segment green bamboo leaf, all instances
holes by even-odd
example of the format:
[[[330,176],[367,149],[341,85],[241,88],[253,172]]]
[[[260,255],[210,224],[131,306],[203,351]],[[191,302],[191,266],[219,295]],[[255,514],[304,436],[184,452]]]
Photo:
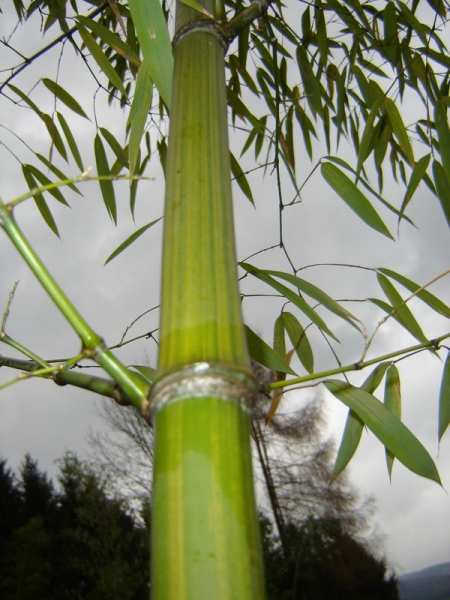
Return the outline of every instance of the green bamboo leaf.
[[[308,103],[313,114],[318,114],[323,117],[323,110],[320,87],[316,76],[313,71],[310,58],[308,56],[306,49],[300,44],[298,44],[296,52],[297,60],[304,88],[304,94],[306,95]]]
[[[84,168],[81,156],[78,149],[76,142],[72,133],[63,115],[58,112],[57,115],[63,132],[65,136],[70,149],[73,156],[77,165],[81,172],[84,172]]]
[[[435,465],[428,452],[406,426],[374,396],[365,391],[340,380],[329,380],[323,383],[329,391],[349,408],[353,409],[364,423],[392,453],[402,463],[411,471],[421,476],[428,478],[441,484],[439,475]]]
[[[394,2],[388,1],[383,11],[384,35],[384,41],[383,48],[389,60],[393,66],[397,67],[397,55],[398,43],[397,34],[398,30],[396,9]]]
[[[391,365],[387,371],[386,378],[385,387],[384,404],[388,410],[394,414],[399,420],[401,417],[401,400],[400,379],[398,370],[395,365]],[[386,448],[385,451],[389,478],[392,479],[392,470],[395,457],[391,451]]]
[[[35,193],[33,197],[40,213],[46,223],[53,232],[59,237],[59,232],[56,224],[50,210],[47,205],[43,196],[42,193]],[[22,171],[25,179],[31,192],[36,188],[39,187],[34,178],[32,174],[29,170],[26,165],[22,165]]]
[[[405,210],[417,188],[423,179],[429,164],[431,156],[431,153],[424,156],[416,163],[414,168],[404,197],[402,203],[400,211],[399,223],[401,219]]]
[[[88,117],[78,102],[65,90],[58,84],[47,78],[43,78],[42,81],[44,84],[55,96],[57,98],[67,106],[74,112],[88,120],[90,119]]]
[[[150,75],[167,107],[170,109],[173,69],[173,60],[172,47],[167,26],[161,4],[158,0],[129,0],[129,6],[147,67]]]
[[[435,296],[425,289],[424,289],[416,293],[416,297],[420,299],[438,313],[445,317],[450,318],[450,308]],[[420,289],[420,285],[397,273],[389,269],[383,268],[379,268],[378,271],[391,278],[397,281],[407,289],[413,293]]]
[[[436,192],[446,219],[450,228],[450,182],[445,171],[443,167],[436,159],[433,163],[433,177],[436,189]]]
[[[435,125],[439,141],[439,151],[442,158],[442,163],[446,174],[450,172],[450,129],[447,116],[447,106],[441,99],[436,103],[434,117],[435,115]]]
[[[238,184],[242,191],[254,206],[254,202],[250,186],[249,187],[248,181],[238,162],[230,150],[230,161],[231,171],[236,182]]]
[[[422,343],[427,343],[428,341],[415,318],[401,296],[391,282],[382,274],[378,273],[377,278],[380,285],[387,298],[391,302],[392,306],[395,311],[394,315],[399,323],[417,339]]]
[[[43,113],[31,99],[18,88],[12,84],[8,84],[8,87],[14,92],[41,118],[42,118]]]
[[[101,133],[105,140],[113,151],[116,157],[120,163],[124,168],[128,169],[128,165],[129,165],[127,156],[122,147],[112,133],[105,128],[101,127],[99,129]]]
[[[78,31],[85,45],[100,68],[113,86],[117,88],[126,98],[128,95],[118,74],[115,70],[107,56],[103,52],[100,47],[89,32],[85,28],[80,22],[78,26]]]
[[[288,334],[297,356],[308,373],[312,373],[314,370],[314,359],[312,350],[309,341],[303,328],[295,316],[288,312],[282,314],[284,327]]]
[[[284,326],[283,313],[281,313],[276,320],[274,324],[274,337],[273,348],[278,354],[284,358],[286,356],[285,333]]]
[[[146,231],[159,221],[160,221],[161,217],[145,225],[136,231],[117,247],[115,251],[108,257],[104,264],[105,265],[107,264],[115,258],[135,241]]]
[[[78,15],[77,20],[89,29],[103,41],[131,63],[136,66],[140,65],[140,59],[126,43],[122,41],[120,37],[109,29],[105,27],[98,22],[84,16]]]
[[[214,16],[210,13],[196,0],[181,0],[182,3],[205,15],[206,16],[211,19],[214,19]]]
[[[359,445],[364,427],[364,423],[354,410],[350,408],[347,418],[340,446],[336,458],[331,477],[331,481],[334,481],[347,466],[353,457]],[[379,385],[390,363],[382,363],[377,366],[367,378],[361,387],[361,389],[371,394],[373,394]]]
[[[35,153],[37,158],[53,173],[54,173],[59,180],[66,180],[71,179],[51,163],[45,157],[38,153]],[[68,187],[77,194],[82,195],[78,188],[73,184],[68,184]]]
[[[450,352],[449,352],[444,366],[443,375],[440,388],[439,409],[439,441],[441,440],[450,422]]]
[[[358,158],[356,172],[359,177],[363,164],[368,157],[372,148],[372,138],[374,130],[374,123],[379,111],[383,98],[381,97],[376,99],[373,105],[369,116],[367,120],[358,151]]]
[[[296,375],[294,371],[289,366],[278,353],[274,350],[246,325],[245,326],[245,330],[249,353],[252,358],[259,363],[267,368],[277,372],[287,373],[292,375]]]
[[[420,39],[424,45],[428,46],[428,40],[424,29],[422,25],[419,20],[415,17],[414,13],[402,2],[399,0],[395,0],[400,8],[401,14],[404,18],[410,27],[414,32]]]
[[[368,200],[352,181],[333,164],[327,162],[322,164],[321,169],[323,177],[332,188],[365,223],[377,231],[390,238],[393,239],[389,231],[373,207]]]
[[[321,330],[337,341],[339,341],[329,329],[321,317],[308,305],[304,299],[290,289],[278,282],[267,274],[267,272],[258,269],[249,264],[243,262],[238,264],[245,270],[266,283],[281,294],[296,306]]]
[[[445,18],[446,16],[446,9],[445,4],[443,0],[427,0],[428,3],[441,17]]]
[[[134,175],[139,152],[140,145],[151,104],[153,84],[146,67],[145,62],[143,62],[139,69],[136,82],[135,93],[127,122],[130,126],[130,131],[128,157],[130,168],[130,175]]]
[[[156,376],[156,370],[152,368],[147,366],[137,365],[132,365],[130,366],[137,370],[140,374],[144,376],[146,380],[152,383],[153,383]]]
[[[41,185],[44,186],[51,185],[53,182],[45,175],[32,165],[24,165],[26,168]],[[63,195],[60,190],[56,187],[47,190],[57,200],[64,205],[69,206]]]
[[[355,411],[349,410],[344,429],[340,445],[338,450],[331,477],[331,482],[335,481],[339,475],[343,472],[353,457],[356,451],[360,441],[364,427],[364,423]]]
[[[157,148],[160,159],[161,165],[163,169],[164,175],[165,176],[166,171],[167,153],[168,147],[167,149],[167,144],[165,136],[160,140],[157,140]]]
[[[116,225],[117,223],[117,213],[115,195],[112,181],[107,179],[99,181],[101,191],[104,202],[110,216]],[[99,134],[96,134],[94,145],[94,150],[98,174],[101,176],[111,177],[111,172],[108,163],[104,146]]]
[[[56,148],[61,156],[68,162],[67,154],[62,138],[56,125],[54,121],[48,114],[43,114],[42,112],[41,117],[45,124],[49,134],[52,141],[52,145]]]
[[[315,19],[317,34],[317,39],[321,61],[322,61],[323,65],[326,65],[328,61],[328,51],[329,39],[327,34],[325,17],[325,13],[324,6],[320,0],[316,0],[315,7]]]
[[[411,167],[414,167],[415,163],[413,151],[407,132],[399,111],[393,100],[389,98],[385,98],[384,103],[391,124],[400,146],[406,157]]]
[[[319,288],[311,283],[291,274],[273,270],[266,270],[263,272],[285,280],[297,287],[304,293],[317,301],[330,311],[346,321],[353,326],[357,328],[354,322],[357,318],[345,309],[337,302]]]

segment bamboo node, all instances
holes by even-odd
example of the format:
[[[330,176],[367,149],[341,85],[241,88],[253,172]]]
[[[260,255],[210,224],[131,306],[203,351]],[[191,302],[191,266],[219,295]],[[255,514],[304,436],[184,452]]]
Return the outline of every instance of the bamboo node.
[[[150,405],[149,422],[159,410],[171,402],[187,398],[199,398],[212,397],[239,403],[244,409],[250,412],[259,385],[250,371],[234,365],[215,364],[206,362],[198,362],[180,367],[175,371],[165,374],[153,385],[150,397]]]
[[[174,50],[181,38],[185,37],[185,36],[195,32],[202,32],[211,33],[218,38],[223,48],[225,54],[227,53],[230,42],[230,38],[226,33],[218,22],[207,19],[203,19],[189,23],[180,28],[175,35],[172,41],[172,46]]]

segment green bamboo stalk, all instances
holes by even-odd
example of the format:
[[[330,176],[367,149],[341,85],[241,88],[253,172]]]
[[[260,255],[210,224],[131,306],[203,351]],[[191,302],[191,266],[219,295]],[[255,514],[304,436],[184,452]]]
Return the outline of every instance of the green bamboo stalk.
[[[155,453],[152,522],[152,594],[154,600],[263,599],[264,595],[260,541],[254,494],[250,447],[250,416],[247,405],[256,388],[251,374],[241,314],[237,280],[231,193],[224,64],[224,41],[211,21],[179,2],[177,8],[174,54],[175,59],[168,157],[163,262],[160,343],[158,374],[151,396],[155,429]],[[208,12],[214,12],[213,0],[202,3]]]
[[[148,399],[149,387],[137,376],[126,368],[105,346],[101,337],[97,335],[83,318],[61,289],[29,243],[13,217],[11,205],[5,205],[0,200],[0,225],[4,230],[50,297],[63,314],[82,341],[84,356],[95,360],[117,383],[138,409],[145,414],[148,409]]]

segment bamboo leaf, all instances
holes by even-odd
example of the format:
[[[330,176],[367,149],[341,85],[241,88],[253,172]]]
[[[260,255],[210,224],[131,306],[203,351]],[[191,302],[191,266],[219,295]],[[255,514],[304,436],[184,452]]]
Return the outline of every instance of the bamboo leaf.
[[[382,289],[395,311],[394,315],[399,323],[417,339],[423,343],[427,343],[428,340],[423,333],[418,323],[400,295],[390,281],[382,274],[378,273],[377,278]]]
[[[112,133],[108,130],[106,128],[100,127],[99,130],[107,143],[113,151],[116,157],[122,166],[127,169],[129,164],[128,159],[124,150]]]
[[[329,380],[323,383],[329,391],[349,408],[353,409],[364,423],[392,453],[402,463],[411,471],[421,476],[428,478],[441,484],[439,475],[434,462],[425,448],[402,422],[378,400],[372,395],[365,391],[340,380]]]
[[[130,365],[135,369],[145,378],[147,382],[153,383],[155,379],[156,375],[156,370],[152,368],[147,366],[137,365]]]
[[[8,87],[12,90],[41,118],[42,118],[43,113],[31,99],[18,88],[12,84],[8,84]]]
[[[345,309],[337,302],[319,288],[311,283],[291,274],[273,270],[265,270],[266,273],[285,280],[297,287],[304,293],[317,301],[330,311],[342,318],[353,326],[357,328],[353,320],[357,320],[355,316]]]
[[[101,191],[104,202],[110,216],[116,225],[117,223],[117,213],[114,189],[112,181],[107,179],[99,181]],[[101,176],[111,177],[111,172],[108,163],[104,146],[99,134],[96,134],[94,145],[94,150],[98,174]]]
[[[450,422],[450,352],[449,352],[444,366],[443,375],[440,388],[439,409],[439,441],[441,440]]]
[[[447,117],[447,106],[441,99],[436,103],[435,110],[435,125],[439,141],[439,151],[442,158],[442,163],[446,174],[450,173],[450,129]]]
[[[385,388],[384,404],[389,411],[391,411],[399,420],[401,417],[401,400],[400,379],[398,370],[395,365],[391,365],[387,371],[386,377]],[[392,470],[395,457],[391,451],[386,448],[385,451],[389,478],[392,479]]]
[[[214,16],[210,13],[196,0],[181,0],[181,2],[187,6],[188,6],[210,18],[210,19],[214,19]]]
[[[303,328],[295,316],[288,312],[282,313],[284,327],[288,334],[297,356],[308,373],[312,373],[314,370],[314,359],[312,350],[309,341]]]
[[[411,167],[414,167],[415,161],[412,147],[405,127],[399,111],[394,102],[389,98],[385,98],[384,103],[391,124],[400,146],[404,153]]]
[[[342,437],[331,476],[331,482],[335,481],[347,466],[353,457],[356,451],[360,441],[364,427],[364,423],[355,411],[349,410]]]
[[[32,165],[24,165],[28,171],[32,174],[34,178],[38,180],[42,186],[51,185],[53,182],[49,178]],[[64,205],[69,206],[63,195],[60,190],[56,187],[48,189],[48,192],[57,200]]]
[[[321,169],[323,177],[332,188],[363,221],[372,228],[386,236],[393,239],[389,231],[373,207],[368,200],[352,181],[333,164],[327,162],[322,164]]]
[[[107,259],[104,264],[105,265],[107,264],[115,258],[135,241],[146,231],[159,221],[160,221],[161,217],[145,225],[136,231],[130,236],[122,243],[116,248]]]
[[[88,120],[90,119],[88,117],[78,102],[65,90],[58,84],[47,78],[42,79],[44,84],[55,96],[57,98],[67,106],[74,112]]]
[[[238,184],[242,191],[254,206],[254,202],[250,186],[249,187],[248,181],[238,162],[231,151],[230,153],[230,159],[231,171],[236,182]]]
[[[450,308],[435,296],[425,289],[423,289],[416,293],[416,297],[420,299],[438,313],[445,317],[450,318]],[[389,269],[383,268],[379,268],[378,271],[391,278],[397,281],[407,289],[413,293],[420,289],[420,285],[397,273]]]
[[[41,117],[44,122],[46,126],[52,141],[52,145],[56,148],[61,156],[68,162],[67,154],[62,138],[56,125],[50,116],[46,114],[41,114]]]
[[[78,31],[85,45],[100,68],[113,86],[117,88],[126,98],[128,95],[118,74],[115,70],[108,58],[103,52],[100,47],[89,32],[85,28],[80,22],[78,26]]]
[[[47,205],[42,193],[35,193],[33,197],[40,213],[46,223],[53,232],[59,237],[59,232],[56,224],[50,210]],[[32,174],[29,170],[26,165],[22,165],[22,169],[24,177],[26,181],[31,192],[38,186]]]
[[[433,163],[433,177],[436,189],[437,195],[448,224],[450,228],[450,182],[444,169],[440,163],[436,159]]]
[[[295,376],[295,373],[277,352],[274,350],[246,325],[245,326],[245,330],[249,352],[250,356],[256,361],[267,368],[277,372],[287,373]]]
[[[374,121],[378,114],[383,98],[381,97],[376,99],[373,105],[369,116],[367,120],[358,151],[358,158],[356,172],[358,176],[366,159],[367,159],[370,153],[372,145],[372,137],[374,130]]]
[[[330,481],[334,481],[347,466],[353,457],[359,445],[364,427],[364,423],[354,410],[350,408],[347,418],[340,446],[336,458]],[[379,385],[390,363],[381,363],[375,368],[362,385],[361,389],[371,394],[373,394]]]
[[[139,152],[140,145],[151,104],[153,84],[144,61],[139,68],[136,83],[135,92],[128,119],[128,124],[130,124],[130,131],[128,157],[129,161],[130,175],[134,175]]]
[[[54,173],[59,180],[66,180],[71,179],[51,163],[45,157],[38,153],[36,153],[36,157],[52,172]],[[82,195],[78,188],[73,184],[68,184],[68,187],[73,191],[80,195]]]
[[[274,324],[274,335],[273,348],[280,356],[284,357],[286,354],[285,335],[283,313],[281,313],[276,320]]]
[[[417,161],[414,168],[404,197],[402,203],[400,211],[399,223],[401,219],[405,210],[417,188],[423,179],[429,164],[431,156],[431,154],[427,154]]]
[[[105,27],[98,22],[84,16],[78,15],[77,20],[92,31],[96,35],[104,42],[135,66],[139,66],[141,62],[139,58],[126,43],[123,42],[119,36],[109,29]]]
[[[146,65],[150,75],[167,107],[170,109],[173,69],[173,53],[168,30],[161,4],[158,0],[129,0],[129,5]]]
[[[265,421],[266,425],[269,423],[275,414],[283,397],[284,393],[282,389],[280,390],[276,390],[274,394],[272,399],[271,404],[267,413]],[[292,350],[286,355],[285,360],[286,364],[290,365],[294,350]],[[284,381],[286,378],[286,373],[278,373],[277,381]]]
[[[310,58],[309,58],[306,50],[302,45],[298,45],[296,52],[297,60],[304,88],[304,94],[306,95],[309,106],[314,115],[318,114],[323,117],[323,109],[321,99],[321,94],[318,80],[313,71]]]
[[[329,329],[321,317],[308,305],[304,299],[290,289],[278,282],[267,274],[267,272],[258,269],[247,263],[238,263],[242,268],[254,276],[268,284],[296,306],[320,329],[337,341],[339,341]]]
[[[81,172],[84,172],[84,168],[81,156],[78,149],[76,142],[70,129],[63,115],[58,112],[57,115],[62,129],[65,136],[70,149],[77,165]]]

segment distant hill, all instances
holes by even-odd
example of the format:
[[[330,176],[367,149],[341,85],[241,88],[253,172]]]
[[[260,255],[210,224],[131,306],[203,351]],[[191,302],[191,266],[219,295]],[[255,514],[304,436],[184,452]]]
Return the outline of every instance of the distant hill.
[[[398,587],[400,600],[450,600],[450,562],[434,565],[424,569],[403,575],[398,577]]]

